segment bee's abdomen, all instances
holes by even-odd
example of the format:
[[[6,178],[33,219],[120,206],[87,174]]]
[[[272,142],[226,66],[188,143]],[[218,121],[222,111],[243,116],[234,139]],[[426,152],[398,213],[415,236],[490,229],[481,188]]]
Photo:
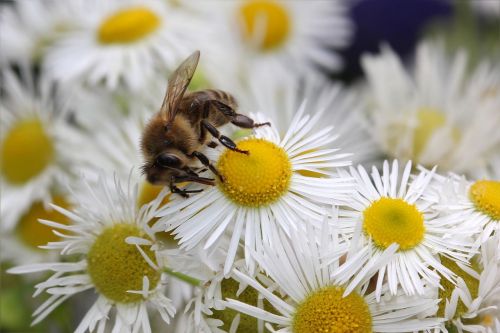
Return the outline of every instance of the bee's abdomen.
[[[204,91],[208,94],[207,95],[208,99],[217,100],[229,106],[234,109],[236,109],[238,105],[236,100],[231,94],[226,92],[226,91],[215,89],[208,89]]]

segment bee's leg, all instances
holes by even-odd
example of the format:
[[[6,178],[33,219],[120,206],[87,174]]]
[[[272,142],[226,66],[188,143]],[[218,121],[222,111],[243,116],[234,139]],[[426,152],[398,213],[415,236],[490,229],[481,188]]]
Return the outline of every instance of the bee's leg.
[[[217,100],[211,100],[207,102],[210,103],[214,106],[216,110],[224,114],[225,116],[230,118],[230,122],[239,127],[244,128],[255,128],[267,125],[269,126],[272,125],[268,122],[262,123],[255,123],[254,120],[247,116],[240,114],[236,113],[230,106]],[[207,114],[205,118],[209,115]]]
[[[206,145],[211,148],[216,148],[218,145],[216,142],[212,141],[211,141]]]
[[[218,171],[210,162],[208,158],[203,154],[201,152],[195,151],[192,154],[192,156],[197,158],[203,165],[207,167],[217,176],[218,176],[221,182],[224,182],[224,178],[223,177]]]
[[[217,128],[211,124],[205,119],[204,118],[201,122],[203,127],[205,127],[211,135],[218,139],[221,144],[230,149],[234,151],[246,154],[250,154],[248,153],[250,152],[242,150],[238,149],[235,143],[228,137],[224,135],[221,135]]]
[[[170,180],[170,185],[169,183],[170,190],[172,193],[176,193],[186,198],[190,197],[188,193],[198,193],[203,191],[203,189],[193,190],[187,190],[178,188],[178,187],[174,184],[185,181],[183,179],[188,177],[180,177],[172,176]]]

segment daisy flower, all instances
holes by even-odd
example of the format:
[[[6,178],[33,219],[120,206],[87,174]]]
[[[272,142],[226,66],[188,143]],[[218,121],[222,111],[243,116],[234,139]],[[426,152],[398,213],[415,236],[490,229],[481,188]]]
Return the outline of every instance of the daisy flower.
[[[426,198],[426,193],[430,191],[430,183],[434,176],[433,172],[423,171],[411,178],[411,162],[407,163],[401,175],[396,159],[390,168],[388,161],[384,161],[382,175],[374,166],[370,177],[363,167],[351,168],[349,172],[342,171],[345,177],[353,177],[357,183],[356,192],[343,205],[339,213],[340,217],[338,224],[346,238],[352,239],[346,263],[333,276],[344,284],[354,276],[360,280],[372,275],[374,269],[378,271],[376,291],[377,298],[381,296],[383,283],[386,279],[390,292],[395,295],[400,288],[408,295],[424,294],[426,285],[437,288],[440,284],[440,274],[450,281],[455,274],[439,262],[438,254],[460,262],[465,262],[474,254],[473,241],[469,236],[475,230],[458,220],[440,216],[433,208],[433,201]]]
[[[443,325],[443,331],[473,332],[477,333],[481,332],[492,333],[500,331],[500,323],[499,318],[500,310],[499,306],[500,296],[500,271],[499,238],[497,234],[482,245],[480,254],[473,258],[470,266],[455,263],[443,257],[442,263],[458,276],[457,286],[445,280],[442,288],[439,292],[440,301],[438,315],[443,317],[447,320]]]
[[[185,55],[192,51],[190,44],[195,36],[192,29],[194,17],[187,15],[166,1],[111,0],[104,2],[75,2],[74,6],[79,6],[73,19],[77,27],[58,40],[48,51],[46,65],[47,73],[56,79],[64,82],[76,80],[98,86],[102,81],[107,89],[114,90],[120,85],[135,91],[156,74],[175,69]],[[202,31],[197,33],[204,35]]]
[[[436,177],[443,190],[438,197],[439,209],[448,214],[461,224],[480,227],[480,232],[476,234],[480,243],[484,242],[495,232],[500,229],[498,227],[500,220],[500,189],[500,180],[481,179],[476,181],[468,181],[463,177],[453,174],[448,177]]]
[[[336,168],[348,165],[347,154],[336,154],[336,149],[324,149],[336,139],[332,134],[332,127],[326,127],[321,130],[313,130],[322,117],[320,113],[310,116],[305,114],[306,104],[303,103],[282,139],[273,126],[263,126],[255,129],[255,135],[238,141],[238,149],[249,150],[248,155],[221,148],[213,151],[215,155],[212,159],[216,167],[225,180],[212,187],[207,187],[204,191],[189,198],[168,206],[160,212],[161,219],[155,227],[159,230],[173,230],[180,240],[181,247],[189,249],[202,243],[205,249],[216,246],[218,240],[226,231],[231,233],[231,239],[225,264],[225,273],[229,272],[241,238],[244,237],[245,251],[255,248],[256,244],[270,236],[269,229],[281,228],[287,232],[300,226],[302,216],[310,217],[312,223],[321,221],[326,211],[324,206],[332,204],[341,197],[351,191],[352,183],[347,179],[334,176]],[[266,120],[259,116],[254,118],[258,123]],[[245,254],[248,265],[252,265],[252,260]]]
[[[486,62],[482,62],[469,76],[467,69],[467,57],[464,52],[460,52],[450,59],[439,44],[423,43],[418,48],[413,69],[407,71],[395,53],[388,48],[384,48],[381,55],[368,55],[363,58],[363,66],[367,76],[366,106],[373,124],[374,137],[384,152],[392,157],[405,160],[410,160],[430,168],[436,165],[445,170],[463,173],[472,171],[486,162],[495,147],[500,144],[500,112],[500,95],[489,98],[485,95],[492,89],[492,83],[498,82],[498,70]]]
[[[238,76],[257,69],[267,70],[272,69],[273,73],[288,72],[291,65],[296,71],[303,72],[317,71],[317,66],[326,68],[330,70],[339,70],[342,66],[341,57],[332,50],[346,47],[350,40],[352,29],[347,13],[347,7],[340,1],[317,1],[305,3],[298,1],[266,0],[242,0],[238,1],[209,1],[196,3],[196,7],[206,19],[204,24],[214,29],[219,37],[219,41],[224,43],[223,49],[231,55],[218,58],[218,68],[227,69],[226,58],[242,60],[230,63],[235,67],[228,70],[233,71],[232,76]]]
[[[292,231],[290,237],[281,232],[273,244],[264,243],[263,251],[252,254],[268,275],[285,294],[285,298],[275,294],[266,287],[253,278],[235,269],[233,271],[236,278],[254,288],[274,307],[274,311],[270,311],[250,305],[240,301],[228,299],[226,305],[231,308],[269,323],[265,326],[271,332],[326,332],[338,330],[344,332],[398,332],[429,331],[439,325],[439,319],[427,317],[436,311],[437,301],[431,298],[412,297],[401,295],[393,297],[387,294],[388,288],[384,285],[384,297],[378,303],[374,294],[367,291],[367,284],[360,284],[352,291],[346,292],[345,285],[339,284],[332,278],[334,272],[339,269],[339,260],[327,261],[324,257],[325,253],[337,252],[337,257],[341,256],[345,249],[340,242],[339,234],[326,232],[328,229],[324,227],[320,235],[309,227],[307,233]]]
[[[20,63],[25,64],[43,62],[47,48],[58,39],[61,34],[66,31],[71,30],[73,26],[72,19],[73,14],[72,7],[68,5],[68,2],[62,1],[49,0],[47,1],[19,1],[15,2],[11,5],[2,4],[0,7],[0,43],[2,46],[2,52],[0,58],[0,63]]]
[[[57,307],[71,296],[89,289],[94,289],[98,296],[95,302],[86,314],[75,331],[80,332],[97,330],[102,332],[110,318],[110,311],[115,308],[116,314],[113,326],[113,332],[126,331],[151,331],[148,315],[147,305],[151,305],[158,311],[165,322],[169,322],[175,311],[171,301],[163,295],[166,275],[161,269],[165,259],[154,252],[155,237],[148,225],[156,213],[162,198],[159,197],[149,204],[138,208],[136,204],[137,198],[137,186],[124,189],[117,180],[113,183],[102,175],[97,183],[85,182],[85,189],[75,193],[79,205],[70,211],[54,205],[52,207],[72,221],[68,226],[55,221],[40,220],[45,224],[66,232],[56,232],[63,240],[49,243],[45,248],[60,250],[62,255],[79,255],[83,257],[79,262],[63,262],[41,263],[16,267],[7,271],[16,274],[22,274],[46,271],[55,272],[51,277],[36,286],[35,297],[44,291],[51,296],[33,313],[34,319],[33,324],[40,322]]]
[[[64,107],[60,108],[55,102],[51,85],[46,81],[41,81],[36,87],[30,77],[19,79],[10,71],[5,70],[1,73],[3,96],[0,106],[2,121],[0,125],[0,185],[2,189],[1,204],[1,228],[12,231],[23,214],[33,214],[30,210],[43,210],[42,207],[47,208],[46,204],[51,201],[51,197],[61,191],[66,178],[71,177],[79,160],[78,156],[74,154],[77,142],[75,131],[65,120],[67,113]],[[60,198],[59,202],[68,202],[68,198]]]

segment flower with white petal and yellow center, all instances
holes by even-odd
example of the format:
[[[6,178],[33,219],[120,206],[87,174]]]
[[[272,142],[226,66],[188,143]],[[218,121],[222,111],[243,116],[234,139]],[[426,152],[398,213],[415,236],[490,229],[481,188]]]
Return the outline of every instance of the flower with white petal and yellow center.
[[[319,65],[332,70],[338,70],[343,66],[340,57],[334,51],[347,46],[350,40],[352,29],[347,13],[347,9],[343,3],[336,1],[317,1],[305,3],[298,1],[268,0],[244,0],[238,1],[219,2],[217,7],[211,2],[200,2],[196,7],[211,22],[205,21],[214,28],[215,38],[219,38],[226,55],[221,57],[211,52],[207,52],[208,56],[212,58],[215,67],[228,72],[228,77],[247,77],[246,74],[255,70],[260,71],[272,70],[272,73],[288,73],[290,66],[297,72],[319,73],[315,65]]]
[[[60,215],[47,216],[47,220],[40,220],[46,225],[63,231],[60,235],[61,239],[48,243],[44,248],[51,250],[59,250],[62,255],[77,254],[84,259],[78,262],[63,262],[41,263],[16,267],[8,272],[19,274],[53,270],[55,275],[37,286],[36,295],[46,290],[53,295],[35,311],[33,324],[40,322],[61,303],[70,297],[84,290],[95,289],[99,297],[87,313],[76,330],[80,331],[93,330],[96,326],[103,330],[109,320],[109,312],[115,307],[118,313],[114,321],[114,330],[120,329],[151,331],[146,304],[153,305],[160,314],[163,320],[168,323],[176,310],[171,302],[164,294],[164,280],[167,276],[160,270],[166,260],[152,250],[156,240],[148,224],[154,217],[163,199],[162,195],[145,205],[138,207],[137,189],[125,191],[118,182],[100,175],[97,183],[87,183],[84,191],[76,192],[75,209],[67,209],[61,206],[52,206]]]
[[[407,162],[401,177],[397,160],[391,168],[386,160],[383,166],[382,176],[374,166],[370,177],[363,167],[353,168],[343,176],[353,176],[357,183],[357,193],[342,204],[340,215],[339,226],[346,236],[352,239],[353,243],[347,257],[348,264],[338,270],[334,276],[340,283],[347,283],[351,278],[362,279],[377,272],[376,296],[380,297],[382,283],[386,278],[392,294],[396,294],[400,288],[407,295],[423,294],[426,286],[440,286],[440,279],[434,270],[443,276],[443,280],[451,280],[455,273],[440,263],[437,253],[444,254],[458,262],[465,262],[474,252],[474,240],[470,236],[477,229],[448,218],[440,217],[433,207],[433,202],[428,199],[431,189],[430,183],[434,176],[433,172],[424,171],[410,179],[411,173],[411,162]],[[446,241],[453,238],[453,242]]]
[[[241,237],[245,234],[245,250],[254,249],[261,240],[271,236],[270,230],[278,228],[288,230],[303,226],[303,218],[307,217],[314,223],[319,223],[327,212],[326,205],[330,205],[353,189],[349,178],[340,178],[335,176],[336,168],[348,165],[347,154],[336,154],[337,149],[325,149],[335,139],[329,126],[317,131],[314,129],[322,115],[318,113],[313,117],[304,114],[305,103],[300,110],[294,118],[286,134],[281,138],[272,125],[257,128],[254,135],[237,141],[238,148],[249,150],[249,155],[231,151],[220,146],[213,163],[224,178],[224,182],[218,181],[216,186],[205,188],[203,192],[185,200],[178,200],[162,210],[160,215],[164,216],[154,228],[158,230],[172,230],[179,236],[181,246],[190,249],[200,244],[206,249],[217,246],[219,239],[227,232],[232,233],[225,265],[226,273],[230,270]],[[246,256],[249,265],[252,265],[251,256]]]
[[[276,331],[293,333],[342,332],[368,333],[375,332],[412,332],[416,329],[423,330],[435,328],[440,324],[437,318],[426,318],[428,313],[436,312],[436,301],[430,298],[405,296],[399,293],[397,298],[388,297],[388,286],[383,282],[384,302],[377,303],[375,293],[366,292],[368,280],[358,280],[356,288],[349,291],[343,284],[337,283],[333,277],[335,272],[342,267],[338,259],[345,253],[347,244],[339,242],[339,235],[330,232],[324,223],[321,233],[308,227],[307,233],[292,231],[290,236],[280,233],[273,245],[265,244],[261,252],[254,254],[258,263],[272,280],[272,285],[282,291],[283,295],[271,293],[268,288],[257,280],[235,269],[233,273],[235,278],[255,289],[267,301],[273,306],[275,311],[269,311],[235,299],[227,298],[226,306],[247,315],[263,320],[270,331]],[[322,260],[324,253],[333,254],[337,259],[329,261]]]
[[[61,188],[61,180],[71,176],[78,163],[72,152],[75,148],[73,144],[76,132],[65,120],[66,111],[55,107],[50,90],[52,86],[45,80],[41,80],[32,90],[33,85],[32,78],[28,77],[19,78],[12,72],[3,70],[2,74],[4,93],[0,105],[2,120],[0,124],[0,185],[2,189],[1,202],[1,228],[3,234],[12,232],[23,214],[32,208],[36,201],[46,206],[50,202],[51,194]]]
[[[104,86],[112,91],[124,88],[134,91],[144,89],[144,85],[158,75],[166,76],[166,72],[173,71],[189,49],[195,48],[191,44],[198,37],[193,28],[197,25],[195,16],[179,7],[171,7],[168,2],[149,0],[145,1],[129,0],[125,1],[111,0],[104,4],[96,3],[90,4],[77,2],[73,4],[75,13],[73,18],[76,27],[64,35],[59,42],[48,50],[45,68],[51,77],[64,82],[77,80],[94,86]]]
[[[479,231],[474,234],[479,244],[484,243],[493,234],[499,229],[500,215],[500,184],[500,180],[490,180],[486,179],[474,181],[468,181],[463,177],[453,174],[448,177],[438,177],[439,183],[445,190],[440,192],[438,187],[436,191],[436,197],[442,210],[452,218],[464,224],[478,227]]]
[[[405,161],[411,160],[428,168],[438,165],[442,170],[471,174],[478,168],[483,167],[500,143],[500,97],[485,98],[485,91],[490,91],[494,82],[498,82],[498,68],[485,61],[471,71],[467,69],[467,54],[463,51],[450,58],[440,43],[423,42],[418,48],[414,65],[408,69],[393,51],[385,47],[380,55],[366,55],[363,59],[363,65],[369,83],[365,93],[365,105],[371,122],[374,126],[372,132],[381,149],[389,156]]]

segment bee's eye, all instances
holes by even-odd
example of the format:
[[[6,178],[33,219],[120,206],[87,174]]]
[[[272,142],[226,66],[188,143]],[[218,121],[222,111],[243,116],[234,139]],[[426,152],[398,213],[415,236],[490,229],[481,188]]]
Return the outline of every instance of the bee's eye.
[[[158,155],[156,159],[157,164],[161,166],[162,167],[177,167],[181,166],[181,161],[176,155],[164,153],[159,155]]]

